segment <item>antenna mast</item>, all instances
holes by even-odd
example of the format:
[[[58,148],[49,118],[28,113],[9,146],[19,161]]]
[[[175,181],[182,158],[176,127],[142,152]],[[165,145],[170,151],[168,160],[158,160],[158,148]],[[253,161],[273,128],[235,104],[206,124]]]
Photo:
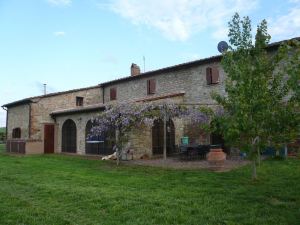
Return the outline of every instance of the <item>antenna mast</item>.
[[[48,94],[47,93],[47,92],[46,88],[47,84],[43,84],[44,88],[44,95]]]
[[[143,56],[143,60],[144,72],[145,74],[145,56]]]

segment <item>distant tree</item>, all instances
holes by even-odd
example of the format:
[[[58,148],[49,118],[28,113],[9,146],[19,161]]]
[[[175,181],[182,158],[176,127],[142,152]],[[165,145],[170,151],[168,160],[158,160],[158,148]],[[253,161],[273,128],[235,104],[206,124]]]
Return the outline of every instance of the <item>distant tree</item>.
[[[250,157],[253,161],[252,179],[257,179],[256,164],[262,148],[273,143],[278,144],[287,143],[295,138],[296,133],[300,131],[297,124],[299,119],[299,43],[296,41],[282,45],[277,52],[267,54],[267,46],[271,38],[267,31],[267,23],[264,19],[259,25],[258,24],[254,44],[252,40],[251,29],[251,22],[249,17],[240,18],[237,12],[229,23],[229,39],[230,45],[228,51],[223,54],[222,65],[227,75],[225,85],[226,93],[225,97],[214,92],[213,97],[223,108],[224,113],[217,118],[219,128],[224,137],[225,141],[243,150],[248,152]]]
[[[6,139],[6,129],[7,128],[3,127],[1,128],[0,129],[0,142],[4,142]]]

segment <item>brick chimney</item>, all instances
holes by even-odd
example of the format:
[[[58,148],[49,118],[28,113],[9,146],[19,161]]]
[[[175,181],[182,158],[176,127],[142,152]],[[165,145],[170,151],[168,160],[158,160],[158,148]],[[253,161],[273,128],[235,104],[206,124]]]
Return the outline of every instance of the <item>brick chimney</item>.
[[[135,76],[140,74],[141,72],[140,71],[140,67],[136,64],[132,63],[131,68],[131,76]]]

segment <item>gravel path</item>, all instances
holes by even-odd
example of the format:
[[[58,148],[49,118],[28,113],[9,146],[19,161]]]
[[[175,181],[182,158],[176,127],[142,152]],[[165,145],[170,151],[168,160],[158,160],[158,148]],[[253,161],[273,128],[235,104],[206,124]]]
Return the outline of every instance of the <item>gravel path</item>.
[[[122,163],[136,165],[149,166],[165,168],[180,169],[205,169],[212,170],[218,172],[225,172],[249,164],[249,161],[245,160],[226,160],[223,166],[219,167],[212,166],[205,160],[195,160],[191,161],[187,160],[180,160],[176,158],[169,158],[165,161],[162,159],[139,160],[135,160],[122,162]]]

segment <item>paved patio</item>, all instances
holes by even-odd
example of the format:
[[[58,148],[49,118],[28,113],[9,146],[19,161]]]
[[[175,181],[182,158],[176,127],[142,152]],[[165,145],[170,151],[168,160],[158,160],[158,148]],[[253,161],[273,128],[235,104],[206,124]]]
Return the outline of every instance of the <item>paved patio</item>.
[[[178,169],[205,169],[212,170],[218,172],[225,172],[239,167],[244,166],[250,163],[250,161],[246,160],[234,160],[230,159],[226,160],[223,166],[221,167],[214,167],[209,164],[206,160],[181,160],[177,158],[173,158],[169,157],[171,158],[167,158],[167,160],[159,159],[139,160],[123,161],[121,162],[130,165],[137,165],[148,166],[165,168]]]

